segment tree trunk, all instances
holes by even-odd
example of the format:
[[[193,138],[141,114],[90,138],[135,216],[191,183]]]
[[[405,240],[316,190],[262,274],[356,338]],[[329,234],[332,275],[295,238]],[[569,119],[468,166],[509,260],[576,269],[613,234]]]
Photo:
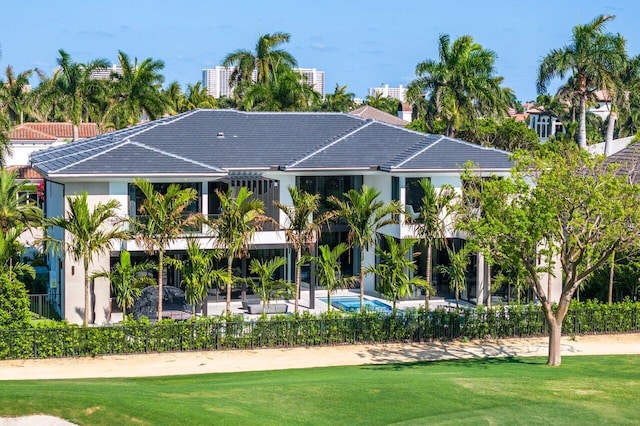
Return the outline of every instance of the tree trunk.
[[[604,149],[604,153],[607,157],[611,155],[613,147],[612,146],[615,123],[617,118],[617,113],[614,111],[610,111],[606,132]]]
[[[73,126],[72,141],[76,141],[79,137],[79,129],[78,124],[75,124],[74,122]]]
[[[230,314],[231,292],[233,279],[232,270],[232,264],[233,258],[230,256],[228,256],[227,261],[227,270],[229,278],[229,280],[226,287],[226,311],[227,315]]]
[[[88,260],[85,259],[83,262],[84,264],[84,293],[85,303],[83,326],[88,326],[89,321],[90,299],[90,292],[89,283],[90,283],[88,271]]]
[[[360,312],[363,312],[364,308],[364,279],[365,275],[364,260],[364,248],[360,246],[360,302]]]
[[[430,291],[432,274],[432,245],[427,242],[426,274],[425,272],[427,285],[425,289],[425,312],[428,312],[429,308]]]
[[[459,308],[459,288],[457,282],[454,287],[454,290],[456,302],[456,308]]]
[[[586,149],[587,145],[586,130],[586,95],[587,97],[586,91],[580,94],[579,119],[578,145],[582,149]]]
[[[553,322],[549,322],[549,337],[548,358],[547,365],[552,366],[561,366],[561,341],[562,323],[557,324],[555,320]]]
[[[612,306],[613,291],[614,281],[615,259],[615,251],[614,251],[611,256],[610,270],[609,279],[608,304]]]
[[[486,303],[487,309],[491,309],[491,299],[492,295],[491,286],[491,265],[488,261],[486,264],[487,276],[486,282],[487,294],[487,301]]]
[[[295,292],[294,309],[294,313],[298,315],[299,306],[299,302],[301,282],[301,268],[300,261],[302,254],[302,250],[300,246],[296,252],[296,259],[295,282]]]
[[[163,252],[161,249],[158,253],[158,298],[157,319],[159,322],[162,318],[162,312],[163,290]]]

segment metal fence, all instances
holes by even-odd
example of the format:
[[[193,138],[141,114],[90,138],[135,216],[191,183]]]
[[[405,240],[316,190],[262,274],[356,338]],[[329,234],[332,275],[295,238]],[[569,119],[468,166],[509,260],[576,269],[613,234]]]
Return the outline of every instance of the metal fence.
[[[48,294],[29,294],[30,304],[30,311],[36,314],[41,317],[45,318],[54,319],[58,319],[58,315],[55,311],[50,301]]]

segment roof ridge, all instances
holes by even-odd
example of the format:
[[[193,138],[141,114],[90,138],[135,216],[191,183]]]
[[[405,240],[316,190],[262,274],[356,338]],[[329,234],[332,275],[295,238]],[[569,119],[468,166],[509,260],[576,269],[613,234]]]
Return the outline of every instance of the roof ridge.
[[[177,159],[195,164],[208,169],[214,170],[220,172],[225,172],[225,170],[215,166],[208,165],[204,163],[194,160],[175,154],[170,153],[165,151],[148,146],[139,142],[131,141],[127,141],[128,144],[134,145],[148,150],[154,152],[158,153]]]
[[[386,166],[388,168],[395,168],[400,167],[404,164],[413,159],[427,150],[440,142],[446,138],[441,136],[435,140],[430,140],[430,137],[436,137],[436,135],[426,134],[425,133],[425,137],[408,148],[404,151],[397,155],[388,162]],[[417,149],[418,146],[425,144],[426,142],[427,146],[421,146],[423,148]],[[396,161],[400,161],[397,164]]]
[[[31,140],[29,139],[15,139],[11,137],[11,133],[12,134],[19,131],[24,131],[25,133],[30,132],[47,137],[47,140],[57,140],[58,138],[54,135],[34,128],[30,126],[26,126],[27,122],[17,126],[8,134],[10,140]]]
[[[336,144],[342,140],[373,124],[376,121],[368,121],[364,120],[363,123],[359,123],[359,125],[341,133],[336,135],[335,139],[327,144],[323,144],[317,148],[310,151],[301,158],[288,165],[285,165],[285,168],[290,167],[294,167],[298,164],[309,159],[310,158]]]
[[[112,146],[107,149],[101,149],[100,152],[75,162],[72,162],[60,168],[51,171],[50,173],[56,173],[64,170],[70,167],[87,161],[100,156],[111,151],[129,143],[125,141],[121,144]],[[99,147],[102,148],[104,147]],[[58,159],[60,158],[55,158]]]

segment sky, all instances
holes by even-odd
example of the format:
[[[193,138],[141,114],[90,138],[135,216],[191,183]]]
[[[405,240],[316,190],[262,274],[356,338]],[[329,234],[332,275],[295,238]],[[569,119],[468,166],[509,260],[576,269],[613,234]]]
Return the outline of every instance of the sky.
[[[291,34],[291,41],[282,47],[297,59],[299,67],[312,68],[325,71],[326,93],[332,93],[337,83],[361,98],[367,96],[368,88],[388,84],[392,87],[405,86],[415,78],[415,66],[426,59],[438,59],[438,39],[441,34],[448,34],[452,40],[467,34],[484,47],[497,53],[496,74],[504,77],[504,86],[511,88],[521,102],[535,100],[537,67],[541,60],[551,49],[561,48],[570,42],[572,27],[587,23],[600,14],[617,16],[606,27],[607,31],[624,35],[630,56],[640,54],[640,0],[539,0],[535,1],[513,0],[386,1],[374,0],[266,0],[222,1],[115,0],[105,1],[82,0],[16,1],[2,0],[3,21],[0,27],[0,69],[12,65],[15,72],[38,68],[50,75],[55,68],[59,48],[67,51],[74,61],[86,62],[100,57],[116,64],[118,49],[140,60],[148,58],[164,60],[165,85],[176,80],[184,87],[201,80],[203,69],[218,66],[227,54],[238,49],[253,49],[259,36],[266,33],[285,32]],[[553,92],[559,83],[555,81],[549,87]],[[31,84],[37,85],[38,79],[32,78]]]

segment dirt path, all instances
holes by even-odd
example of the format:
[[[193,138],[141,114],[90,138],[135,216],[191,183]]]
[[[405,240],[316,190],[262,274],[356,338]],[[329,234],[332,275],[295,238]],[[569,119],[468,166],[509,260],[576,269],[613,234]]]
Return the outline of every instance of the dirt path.
[[[457,342],[410,344],[355,345],[322,347],[193,352],[135,355],[100,356],[93,358],[77,358],[0,361],[0,380],[63,379],[69,378],[132,377],[199,374],[210,373],[286,369],[346,365],[356,365],[468,358],[518,356],[547,356],[547,338],[532,338],[473,341],[466,343]],[[562,355],[640,354],[640,333],[611,335],[564,337],[562,344]]]

